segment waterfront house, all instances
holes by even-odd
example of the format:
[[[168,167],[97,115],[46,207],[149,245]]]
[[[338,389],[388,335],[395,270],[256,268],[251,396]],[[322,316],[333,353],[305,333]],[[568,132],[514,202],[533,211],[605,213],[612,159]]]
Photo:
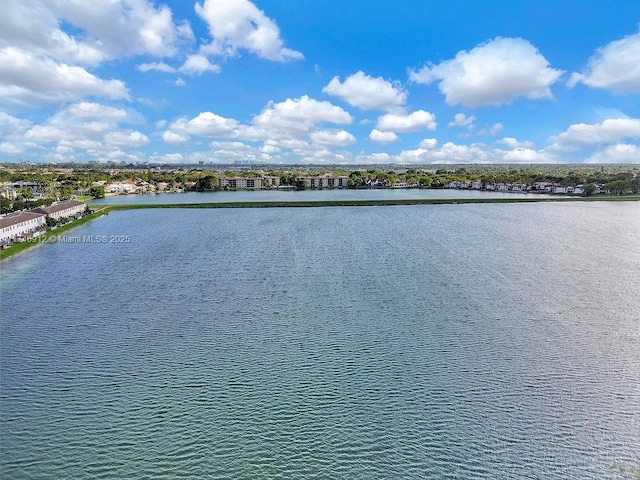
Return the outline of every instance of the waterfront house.
[[[55,203],[48,207],[39,207],[31,210],[31,212],[44,214],[50,218],[57,221],[64,218],[79,218],[85,211],[87,207],[84,202],[73,200],[68,200]]]
[[[46,214],[27,211],[20,211],[22,212],[12,213],[0,218],[0,244],[4,245],[13,242],[29,235],[44,227],[46,223]]]

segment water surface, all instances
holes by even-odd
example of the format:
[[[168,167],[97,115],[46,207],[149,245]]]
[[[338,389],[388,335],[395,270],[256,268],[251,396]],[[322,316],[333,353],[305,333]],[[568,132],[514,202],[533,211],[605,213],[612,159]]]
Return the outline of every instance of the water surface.
[[[306,190],[298,191],[276,190],[259,190],[253,191],[247,190],[208,192],[194,192],[147,194],[141,195],[135,194],[111,196],[104,199],[90,200],[96,204],[130,204],[134,203],[145,204],[230,202],[307,201],[356,200],[421,199],[455,199],[496,198],[528,198],[549,197],[546,194],[492,192],[472,190],[435,189],[326,189],[324,190]]]
[[[612,467],[637,463],[640,449],[640,204],[592,202],[563,204],[441,205],[394,207],[173,210],[117,211],[66,234],[75,236],[130,235],[130,243],[61,243],[39,246],[2,264],[0,343],[0,470],[3,478],[460,478],[509,479],[621,478]]]

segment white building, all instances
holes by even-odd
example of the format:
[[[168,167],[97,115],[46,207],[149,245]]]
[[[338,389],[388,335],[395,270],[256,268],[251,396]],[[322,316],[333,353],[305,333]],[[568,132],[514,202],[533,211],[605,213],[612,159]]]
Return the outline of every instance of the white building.
[[[0,218],[0,244],[7,244],[28,235],[45,226],[46,222],[46,214],[25,211],[21,212],[10,214]]]
[[[57,221],[63,218],[79,218],[86,210],[86,204],[82,202],[74,200],[69,200],[56,203],[48,207],[39,207],[31,210],[31,212],[44,214],[49,217]]]
[[[114,183],[105,185],[105,192],[108,193],[122,194],[123,193],[131,193],[136,190],[135,186],[127,183]]]
[[[262,188],[262,178],[258,177],[224,177],[219,179],[220,188],[241,189],[245,189]]]
[[[296,180],[302,181],[305,183],[307,188],[347,188],[348,184],[349,176],[334,176],[330,174],[320,176],[316,177],[301,177]]]

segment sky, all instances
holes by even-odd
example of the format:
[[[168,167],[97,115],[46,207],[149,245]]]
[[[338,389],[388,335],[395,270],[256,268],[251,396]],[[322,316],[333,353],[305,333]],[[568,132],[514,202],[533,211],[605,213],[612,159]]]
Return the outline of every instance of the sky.
[[[0,161],[63,162],[108,162],[310,164],[341,165],[416,164],[640,163],[640,0],[366,0],[167,0],[3,0],[0,18]]]

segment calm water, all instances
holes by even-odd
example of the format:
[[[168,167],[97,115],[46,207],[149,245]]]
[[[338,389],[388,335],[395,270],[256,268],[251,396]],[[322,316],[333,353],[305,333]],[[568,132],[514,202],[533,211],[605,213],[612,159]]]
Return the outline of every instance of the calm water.
[[[172,193],[137,195],[125,195],[111,196],[104,199],[92,200],[91,203],[102,204],[145,203],[149,204],[180,203],[225,202],[264,201],[301,201],[334,200],[404,199],[436,199],[489,198],[527,198],[548,197],[548,194],[536,194],[489,192],[469,190],[429,189],[331,189],[329,190],[313,190],[291,191],[275,190],[198,192]]]
[[[66,235],[130,235],[130,243],[59,243],[40,246],[2,264],[0,343],[0,478],[288,478],[413,478],[550,479],[623,478],[612,467],[638,465],[640,450],[640,203],[594,203],[584,204],[456,205],[401,207],[289,209],[146,210],[114,212]]]

